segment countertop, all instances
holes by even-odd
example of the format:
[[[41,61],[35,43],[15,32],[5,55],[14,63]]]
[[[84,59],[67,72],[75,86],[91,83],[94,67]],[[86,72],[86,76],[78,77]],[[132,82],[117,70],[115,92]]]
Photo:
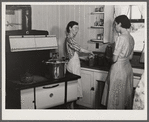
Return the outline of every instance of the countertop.
[[[21,90],[29,88],[37,87],[40,86],[53,84],[58,83],[65,82],[70,81],[68,82],[79,79],[80,78],[81,78],[80,76],[76,75],[73,74],[67,71],[66,76],[64,78],[58,79],[48,79],[44,77],[40,76],[36,76],[35,74],[33,82],[29,83],[22,83],[18,80],[15,80],[7,81],[7,89],[12,88],[12,87],[16,89],[17,90]]]
[[[111,67],[107,65],[95,66],[89,66],[86,62],[82,62],[84,63],[81,63],[81,68],[83,68],[91,70],[98,70],[106,72],[109,72],[110,68]],[[140,73],[138,73],[133,70],[135,72],[133,74],[135,78],[136,78],[140,79],[142,74]],[[136,67],[136,65],[132,65],[132,68],[135,69],[139,69],[143,70],[144,69],[141,65],[141,67],[137,65]]]
[[[108,71],[107,72],[110,70],[110,66],[103,66],[105,65],[101,66],[88,66],[88,65],[84,63],[82,64],[81,65],[82,68],[86,68],[96,70]]]

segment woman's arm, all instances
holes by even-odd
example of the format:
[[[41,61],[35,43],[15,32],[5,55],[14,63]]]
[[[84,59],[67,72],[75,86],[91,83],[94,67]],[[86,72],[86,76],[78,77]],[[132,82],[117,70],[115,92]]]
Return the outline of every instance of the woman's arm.
[[[69,47],[73,50],[78,51],[76,52],[88,53],[92,55],[94,55],[92,52],[92,51],[87,50],[83,48],[77,43],[76,42],[76,41],[72,39],[68,39],[67,42]]]
[[[130,56],[129,55],[129,60],[131,60],[133,56],[133,50]]]
[[[92,51],[87,50],[83,48],[81,48],[81,52],[86,53],[88,53],[94,55],[92,52]]]
[[[117,62],[118,58],[118,56],[117,55],[113,55],[112,61],[113,63]]]

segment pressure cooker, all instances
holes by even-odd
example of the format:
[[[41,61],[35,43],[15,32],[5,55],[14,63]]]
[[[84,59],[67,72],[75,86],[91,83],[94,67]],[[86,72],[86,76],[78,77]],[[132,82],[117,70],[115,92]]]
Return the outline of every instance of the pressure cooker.
[[[69,61],[58,60],[52,59],[44,62],[46,66],[47,70],[48,68],[46,75],[46,77],[53,79],[60,79],[65,77],[66,73],[66,66],[68,62]]]

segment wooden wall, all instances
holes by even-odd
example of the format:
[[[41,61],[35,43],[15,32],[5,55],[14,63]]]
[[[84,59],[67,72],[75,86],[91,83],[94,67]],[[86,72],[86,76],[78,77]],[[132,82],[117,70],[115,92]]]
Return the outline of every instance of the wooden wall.
[[[90,40],[92,36],[96,36],[96,31],[90,28],[90,27],[95,21],[95,16],[91,15],[91,12],[93,12],[97,6],[93,5],[32,5],[32,29],[47,30],[48,30],[50,35],[56,35],[59,45],[59,53],[60,57],[64,56],[64,49],[65,32],[66,27],[68,22],[74,20],[72,21],[77,21],[79,24],[79,32],[76,38],[76,41],[83,47],[89,50],[96,51],[104,51],[106,46],[106,45],[101,43],[98,50],[95,47],[95,43],[91,42],[90,41]]]

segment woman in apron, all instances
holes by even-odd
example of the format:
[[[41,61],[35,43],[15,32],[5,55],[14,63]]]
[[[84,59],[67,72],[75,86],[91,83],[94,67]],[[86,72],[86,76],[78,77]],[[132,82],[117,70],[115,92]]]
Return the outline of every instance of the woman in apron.
[[[77,35],[79,28],[78,23],[74,21],[70,21],[67,26],[66,29],[66,37],[65,41],[66,51],[67,56],[69,59],[68,65],[67,66],[67,70],[72,73],[80,76],[80,60],[78,54],[79,52],[88,53],[92,55],[94,54],[92,52],[82,48],[80,45],[78,45],[75,39],[76,34]],[[77,89],[78,93],[77,94],[78,98],[79,98],[83,97],[82,90],[81,80],[79,78],[78,81],[78,91]]]
[[[121,15],[117,17],[116,16],[114,23],[116,32],[120,34],[119,35],[115,43],[115,49],[114,49],[112,61],[113,63],[109,72],[105,85],[101,103],[106,106],[107,106],[107,109],[132,109],[133,99],[133,73],[131,65],[129,60],[132,58],[134,46],[134,40],[127,29],[129,29],[131,25],[129,20],[126,15]]]

